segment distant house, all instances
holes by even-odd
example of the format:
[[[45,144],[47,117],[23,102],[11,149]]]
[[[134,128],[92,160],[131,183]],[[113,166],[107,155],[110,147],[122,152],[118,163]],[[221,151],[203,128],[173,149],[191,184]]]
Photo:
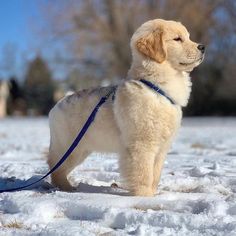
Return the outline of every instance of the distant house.
[[[6,116],[7,112],[7,99],[9,94],[9,90],[8,85],[6,81],[0,81],[0,118],[4,118]]]

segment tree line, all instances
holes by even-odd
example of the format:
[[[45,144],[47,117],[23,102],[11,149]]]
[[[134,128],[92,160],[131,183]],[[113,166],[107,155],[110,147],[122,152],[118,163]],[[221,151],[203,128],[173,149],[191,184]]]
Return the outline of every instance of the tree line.
[[[16,77],[11,77],[9,80],[9,97],[7,103],[7,111],[9,115],[46,115],[52,107],[54,103],[54,94],[56,87],[56,81],[53,80],[52,74],[48,66],[47,62],[43,60],[40,56],[37,56],[29,63],[23,83],[20,83]]]
[[[180,21],[185,25],[190,32],[192,40],[207,45],[206,57],[204,63],[192,72],[193,90],[189,105],[184,111],[185,115],[197,116],[204,115],[236,115],[236,81],[235,77],[236,71],[236,29],[235,25],[236,19],[236,0],[194,0],[190,1],[182,0],[113,0],[57,0],[57,4],[51,1],[39,1],[39,20],[34,22],[34,36],[40,44],[40,51],[46,52],[45,60],[37,56],[28,66],[24,82],[18,85],[14,84],[18,80],[11,79],[12,89],[18,86],[20,91],[17,96],[24,97],[18,100],[19,106],[36,113],[45,115],[65,90],[77,90],[94,86],[114,83],[126,77],[131,62],[130,39],[135,30],[145,21],[157,18]],[[57,81],[55,72],[63,71],[63,80]],[[9,107],[9,111],[11,114],[11,107],[16,106],[13,95]]]

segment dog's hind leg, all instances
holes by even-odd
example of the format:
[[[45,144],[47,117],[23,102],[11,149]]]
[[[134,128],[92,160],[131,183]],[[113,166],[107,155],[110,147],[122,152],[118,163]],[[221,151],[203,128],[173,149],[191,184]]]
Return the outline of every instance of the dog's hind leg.
[[[67,177],[72,170],[86,158],[89,154],[90,153],[86,151],[82,152],[77,152],[71,154],[68,158],[56,171],[51,174],[51,180],[53,185],[64,191],[71,191],[74,189],[73,187],[68,180]],[[56,163],[57,163],[64,153],[62,152],[56,152],[51,149],[53,148],[50,148],[48,162],[50,169],[54,167]]]

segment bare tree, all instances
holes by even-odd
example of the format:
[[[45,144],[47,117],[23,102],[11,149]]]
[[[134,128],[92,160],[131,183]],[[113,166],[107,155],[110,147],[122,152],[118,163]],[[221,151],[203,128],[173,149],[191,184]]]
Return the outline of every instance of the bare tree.
[[[202,41],[206,43],[211,43],[213,34],[215,33],[222,38],[219,34],[220,31],[229,29],[229,22],[221,22],[221,17],[216,17],[222,11],[227,11],[231,7],[226,7],[230,1],[214,0],[204,0],[200,2],[197,0],[188,1],[182,0],[155,0],[150,0],[146,1],[140,0],[132,0],[128,1],[120,0],[113,1],[109,0],[86,0],[88,1],[73,0],[61,1],[59,0],[56,9],[54,3],[50,2],[46,5],[43,12],[46,19],[48,30],[53,40],[57,39],[69,48],[75,58],[82,63],[93,62],[99,66],[104,66],[109,71],[111,75],[125,76],[130,64],[130,53],[129,44],[130,38],[137,27],[144,21],[155,18],[161,18],[179,20],[183,22],[191,32],[193,38],[197,41]]]
[[[58,0],[56,7],[54,2],[48,1],[41,6],[42,17],[45,21],[44,30],[45,38],[49,39],[49,45],[57,46],[63,50],[61,62],[79,68],[81,80],[97,79],[96,80],[107,78],[111,80],[119,79],[125,77],[130,65],[131,59],[131,55],[129,46],[130,38],[137,27],[142,23],[150,19],[159,18],[170,19],[180,21],[188,28],[194,41],[202,42],[207,45],[207,53],[205,62],[205,66],[201,66],[192,76],[199,79],[195,86],[192,103],[189,114],[194,114],[194,106],[197,104],[203,105],[204,101],[199,97],[198,92],[202,90],[205,95],[204,100],[210,96],[213,102],[223,98],[222,87],[231,94],[226,96],[235,96],[229,87],[236,88],[236,80],[232,81],[231,77],[235,74],[236,63],[235,60],[236,45],[235,34],[235,19],[236,5],[234,0],[194,0],[190,1],[182,0],[131,0],[127,1],[123,0],[88,0],[84,1],[80,0]]]

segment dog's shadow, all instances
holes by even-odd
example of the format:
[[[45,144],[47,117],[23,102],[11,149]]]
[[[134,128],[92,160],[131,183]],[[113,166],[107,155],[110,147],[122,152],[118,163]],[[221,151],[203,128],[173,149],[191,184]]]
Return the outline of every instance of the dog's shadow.
[[[107,194],[116,195],[125,196],[129,196],[129,195],[128,191],[125,190],[117,187],[105,186],[96,186],[88,184],[83,183],[79,183],[78,187],[75,188],[74,192],[91,193],[98,193]]]
[[[104,186],[96,186],[88,184],[82,183],[80,183],[77,187],[76,186],[72,192],[73,193],[80,193],[78,192],[85,193],[96,193],[107,194],[124,196],[128,196],[128,192],[122,189],[116,187]],[[6,178],[0,177],[0,192],[10,192],[6,190],[8,190],[14,188],[21,188],[21,187],[32,183],[40,179],[42,177],[37,175],[36,175],[29,178],[31,179],[26,180],[22,180],[15,177]],[[55,187],[45,180],[43,180],[39,182],[23,189],[21,190],[32,190],[36,192],[44,193],[48,193],[57,191],[61,190]]]
[[[18,188],[20,188],[24,186],[32,183],[40,179],[42,177],[38,175],[35,175],[30,178],[31,179],[26,180],[22,180],[15,177],[6,178],[0,177],[0,192],[10,192],[7,190]],[[26,190],[33,190],[39,192],[51,192],[55,190],[55,188],[49,183],[45,180],[43,180],[31,186],[15,191]],[[13,190],[12,192],[14,192]]]

